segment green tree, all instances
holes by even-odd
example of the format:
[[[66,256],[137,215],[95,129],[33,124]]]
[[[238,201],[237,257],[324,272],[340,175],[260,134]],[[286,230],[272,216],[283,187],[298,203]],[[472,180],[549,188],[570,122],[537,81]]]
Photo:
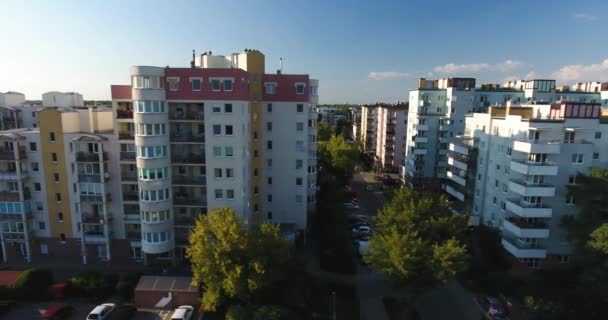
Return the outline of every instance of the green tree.
[[[453,214],[448,210],[447,201],[444,196],[425,195],[409,189],[401,189],[387,206],[380,211],[375,220],[376,225],[374,231],[369,240],[369,248],[364,257],[364,261],[373,268],[386,274],[394,280],[398,285],[409,285],[412,289],[420,291],[451,280],[466,269],[467,261],[465,242],[469,216]]]
[[[317,140],[320,141],[329,141],[332,135],[333,129],[331,125],[325,122],[319,122],[317,126]]]
[[[195,227],[189,237],[190,246],[186,250],[188,258],[190,259],[194,283],[203,287],[202,304],[205,309],[214,311],[220,305],[230,299],[247,303],[258,290],[268,287],[272,282],[273,278],[287,259],[288,249],[286,240],[281,237],[278,225],[265,224],[249,229],[234,213],[232,209],[219,209],[197,219]]]
[[[342,135],[333,135],[328,142],[319,142],[318,147],[319,161],[320,171],[334,176],[340,181],[344,183],[348,181],[352,176],[354,172],[354,169],[359,159],[359,152],[355,144],[348,144]]]

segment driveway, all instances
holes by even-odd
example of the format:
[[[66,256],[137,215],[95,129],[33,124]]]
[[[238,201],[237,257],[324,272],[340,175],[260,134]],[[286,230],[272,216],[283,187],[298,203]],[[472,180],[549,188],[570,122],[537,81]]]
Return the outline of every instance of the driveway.
[[[367,191],[365,187],[369,184],[379,185],[382,183],[374,180],[374,174],[369,172],[359,172],[354,175],[350,184],[353,190],[357,192],[359,196],[359,202],[362,209],[362,213],[373,217],[377,212],[379,210],[384,207],[386,200],[381,190],[375,191]]]

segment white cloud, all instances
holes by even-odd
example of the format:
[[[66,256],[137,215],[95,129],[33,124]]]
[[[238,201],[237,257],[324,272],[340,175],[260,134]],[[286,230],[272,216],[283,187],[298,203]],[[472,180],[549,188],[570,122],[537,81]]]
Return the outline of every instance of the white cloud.
[[[581,64],[570,65],[566,65],[562,67],[556,71],[552,73],[552,77],[557,80],[565,82],[568,81],[601,81],[606,79],[608,75],[608,59],[606,59],[598,64],[591,64],[587,65]]]
[[[532,70],[525,75],[524,79],[529,80],[541,78],[541,76],[536,72]]]
[[[574,15],[574,19],[581,21],[594,21],[598,19],[598,17],[592,14],[588,13],[577,13],[575,14]]]
[[[381,80],[399,78],[403,78],[408,77],[411,75],[408,73],[392,71],[386,71],[384,72],[370,72],[368,75],[368,79],[377,80]]]
[[[438,73],[452,74],[455,73],[475,73],[483,71],[488,71],[507,72],[515,70],[527,65],[524,63],[519,61],[511,60],[506,60],[495,64],[482,63],[470,64],[458,64],[450,63],[445,65],[439,66],[434,67],[433,70]]]

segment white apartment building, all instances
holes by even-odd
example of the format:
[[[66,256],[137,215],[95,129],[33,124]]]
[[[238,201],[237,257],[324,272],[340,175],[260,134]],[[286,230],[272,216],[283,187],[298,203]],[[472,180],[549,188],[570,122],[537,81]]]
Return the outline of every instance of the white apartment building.
[[[522,267],[533,268],[553,267],[568,263],[572,250],[566,239],[566,234],[560,225],[562,217],[577,214],[576,200],[568,196],[568,186],[576,183],[576,174],[588,174],[590,167],[608,167],[608,121],[600,118],[601,113],[599,99],[597,103],[571,102],[559,102],[516,105],[509,102],[499,107],[491,107],[488,113],[475,113],[467,115],[464,135],[449,143],[447,180],[444,190],[452,197],[454,210],[468,212],[472,215],[474,224],[483,224],[499,228],[503,236],[502,245]]]
[[[37,113],[41,106],[39,105],[30,105],[26,103],[25,96],[24,94],[16,92],[7,92],[5,93],[0,93],[0,131],[8,130],[18,128],[35,128],[37,125]]]
[[[327,123],[334,126],[341,120],[346,119],[346,114],[343,113],[340,108],[334,106],[330,106],[324,105],[316,108],[316,111],[318,115],[318,121]]]
[[[361,140],[361,130],[362,126],[361,121],[361,109],[356,107],[352,107],[349,109],[350,117],[349,115],[352,125],[352,131],[351,136],[353,140],[353,141],[357,141]]]
[[[361,108],[361,121],[360,134],[361,140],[364,146],[364,150],[369,153],[375,153],[376,149],[376,144],[377,140],[376,136],[377,128],[377,109],[375,105],[363,105]]]
[[[406,131],[407,123],[408,103],[400,103],[396,104],[376,104],[377,125],[374,133],[376,140],[375,145],[376,147],[375,152],[376,162],[380,168],[390,172],[397,172],[404,162]]]
[[[437,80],[420,79],[418,89],[410,91],[406,153],[406,160],[405,167],[401,170],[406,173],[403,178],[410,187],[438,189],[440,185],[440,179],[446,178],[448,144],[449,138],[463,134],[465,123],[465,115],[475,112],[486,112],[490,106],[508,102],[519,103],[569,101],[599,103],[601,99],[601,87],[596,83],[577,84],[571,91],[569,87],[562,86],[556,89],[555,80],[525,80],[509,81],[502,86],[494,84],[486,84],[476,88],[474,78],[446,78]]]

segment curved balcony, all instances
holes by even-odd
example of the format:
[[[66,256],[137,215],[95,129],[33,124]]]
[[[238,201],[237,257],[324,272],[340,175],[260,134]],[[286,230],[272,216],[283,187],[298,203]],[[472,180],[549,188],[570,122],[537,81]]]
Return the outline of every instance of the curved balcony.
[[[524,160],[512,160],[510,164],[510,170],[527,175],[538,175],[555,176],[558,172],[558,168],[557,164],[549,162],[536,162]]]
[[[525,139],[521,139],[515,141],[513,145],[513,150],[520,152],[527,153],[552,154],[560,154],[561,140],[543,140]]]
[[[540,222],[530,223],[525,220],[518,218],[511,217],[503,221],[503,229],[507,231],[520,238],[549,238],[549,228],[545,222]]]
[[[501,242],[503,247],[516,258],[538,258],[545,259],[547,254],[546,249],[537,247],[536,248],[522,242],[516,239],[510,238],[503,238]]]
[[[541,204],[532,204],[521,201],[515,200],[506,200],[506,209],[511,212],[521,217],[528,218],[548,218],[552,217],[552,208],[545,206]]]
[[[553,197],[555,194],[555,188],[553,185],[545,184],[537,184],[529,183],[525,181],[521,180],[510,180],[509,183],[509,190],[517,194],[524,196],[530,196]]]

